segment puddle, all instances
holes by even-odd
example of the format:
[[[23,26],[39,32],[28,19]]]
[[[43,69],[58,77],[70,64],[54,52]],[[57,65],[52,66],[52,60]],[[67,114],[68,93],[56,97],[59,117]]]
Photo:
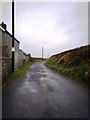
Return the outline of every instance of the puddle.
[[[38,73],[43,77],[47,77],[47,74],[42,72],[36,72]]]

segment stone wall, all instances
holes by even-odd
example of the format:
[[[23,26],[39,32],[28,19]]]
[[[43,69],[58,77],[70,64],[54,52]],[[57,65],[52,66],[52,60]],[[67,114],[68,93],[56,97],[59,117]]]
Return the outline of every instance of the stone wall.
[[[14,60],[15,68],[15,72],[19,67],[19,62],[18,61],[19,57],[18,59],[19,55],[19,41],[18,43],[15,39],[14,43],[15,51],[15,59],[14,57],[15,61]]]
[[[6,75],[12,71],[11,64],[12,66],[12,59],[8,57],[3,57],[2,60],[2,77],[3,79]]]
[[[1,82],[2,76],[2,33],[0,29],[0,85],[2,84],[2,80]]]
[[[2,57],[8,57],[12,58],[12,37],[4,31],[2,29]]]
[[[12,36],[9,32],[4,30],[0,28],[0,55],[1,53],[0,62],[0,76],[4,77],[3,78],[9,73],[12,71]],[[19,43],[20,43],[15,37],[14,42],[15,51],[14,54],[14,69],[15,71],[19,69],[18,68],[22,67],[23,65],[29,62],[29,55],[28,55],[24,52],[21,50],[19,50]]]
[[[22,67],[23,65],[23,54],[22,50],[19,50],[19,67]]]
[[[2,37],[2,47],[1,45],[2,49],[2,77],[6,76],[8,73],[12,71],[12,36],[8,31],[0,30],[0,31],[2,35],[3,36],[0,36],[1,39]],[[18,58],[19,44],[19,40],[18,42],[15,38],[14,40],[15,52],[14,61],[15,65],[15,69],[13,70],[17,70],[18,68]]]
[[[2,81],[2,59],[0,57],[0,87],[2,83],[1,79]]]
[[[29,55],[28,55],[24,52],[21,50],[19,50],[19,67],[21,67],[25,64],[29,62]]]

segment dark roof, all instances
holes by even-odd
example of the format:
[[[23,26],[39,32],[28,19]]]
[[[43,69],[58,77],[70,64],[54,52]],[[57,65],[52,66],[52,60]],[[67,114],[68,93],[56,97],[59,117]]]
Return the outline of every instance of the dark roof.
[[[27,54],[21,49],[18,50],[24,54],[24,55],[28,56],[28,54]]]
[[[8,34],[8,35],[12,37],[12,35],[6,30],[3,31]],[[20,43],[15,37],[14,39],[19,43]],[[0,29],[2,30],[1,27]]]

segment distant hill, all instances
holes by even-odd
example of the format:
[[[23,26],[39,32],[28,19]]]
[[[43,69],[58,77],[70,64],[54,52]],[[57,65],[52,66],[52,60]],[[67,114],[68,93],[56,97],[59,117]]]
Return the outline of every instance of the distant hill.
[[[86,45],[88,46],[83,46],[79,48],[74,49],[63,52],[52,56],[47,60],[45,64],[46,66],[55,70],[59,72],[64,74],[65,75],[69,76],[74,79],[84,83],[87,84],[89,84],[90,82],[89,83],[90,75],[90,45]]]
[[[32,57],[32,61],[42,61],[42,58],[36,57]],[[46,60],[46,58],[43,58],[43,60]]]

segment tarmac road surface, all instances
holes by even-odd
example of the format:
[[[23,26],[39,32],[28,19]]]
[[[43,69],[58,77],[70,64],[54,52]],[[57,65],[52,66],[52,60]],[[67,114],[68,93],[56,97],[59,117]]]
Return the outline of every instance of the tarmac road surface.
[[[38,62],[31,66],[27,71],[24,76],[21,77],[11,81],[8,85],[3,88],[2,93],[2,112],[3,118],[87,118],[88,116],[88,89],[80,85],[66,77],[61,74],[58,73],[45,67],[43,62]]]

